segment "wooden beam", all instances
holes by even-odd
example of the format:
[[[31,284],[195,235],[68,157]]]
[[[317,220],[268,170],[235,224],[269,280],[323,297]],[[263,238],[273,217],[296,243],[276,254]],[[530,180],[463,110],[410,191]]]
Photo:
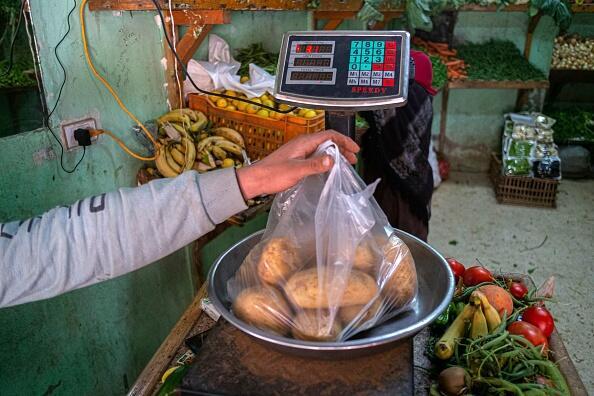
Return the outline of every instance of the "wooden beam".
[[[173,12],[174,20],[176,25],[192,25],[196,24],[201,26],[202,25],[229,24],[231,19],[230,12],[223,10],[179,10]]]
[[[129,396],[144,395],[150,395],[161,376],[174,356],[178,348],[183,342],[191,328],[198,320],[202,312],[200,303],[202,298],[206,296],[207,292],[207,283],[205,282],[200,288],[191,304],[186,310],[142,372],[128,393]]]
[[[342,22],[344,20],[340,19],[332,19],[328,20],[322,29],[323,30],[336,30]]]
[[[358,12],[352,11],[320,11],[316,10],[313,14],[314,19],[319,20],[325,20],[338,19],[342,20],[349,19],[355,19]]]
[[[519,80],[515,81],[499,81],[477,80],[456,80],[448,82],[448,88],[451,89],[530,89],[549,88],[549,80],[543,80],[523,81]]]
[[[164,48],[164,53],[167,64],[165,72],[165,79],[167,83],[167,96],[170,109],[176,109],[181,107],[180,96],[179,91],[181,88],[176,76],[176,60],[173,53],[169,47],[167,42],[164,38],[163,42]],[[164,33],[173,40],[174,34],[173,36],[174,28],[177,35],[177,28],[173,27],[168,17],[164,27]],[[179,69],[177,75],[180,76]]]
[[[190,28],[185,34],[182,38],[177,45],[177,52],[184,64],[187,64],[206,37],[211,30],[213,25],[204,25],[196,37],[194,30]]]
[[[543,14],[539,11],[537,14],[531,17],[529,23],[525,43],[524,52],[524,56],[528,61],[530,56],[531,51],[534,32]]]

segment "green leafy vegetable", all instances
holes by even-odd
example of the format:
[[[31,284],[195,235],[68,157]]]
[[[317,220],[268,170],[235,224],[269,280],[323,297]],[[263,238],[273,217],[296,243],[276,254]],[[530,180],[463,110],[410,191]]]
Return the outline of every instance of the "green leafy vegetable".
[[[572,18],[570,9],[564,0],[531,0],[529,12],[531,15],[535,15],[539,10],[545,15],[552,17],[561,30],[566,30],[570,26]]]
[[[20,61],[15,62],[10,72],[5,75],[1,74],[7,69],[8,63],[7,59],[0,62],[0,88],[5,88],[26,87],[35,86],[36,82],[30,75],[25,73],[26,72],[32,69],[32,65],[28,62]]]
[[[249,64],[252,63],[262,68],[270,74],[275,75],[278,61],[278,54],[270,53],[265,50],[262,43],[256,43],[244,48],[237,50],[236,60],[240,62],[241,66],[238,73],[242,76],[249,76]]]
[[[435,89],[440,89],[446,84],[447,80],[447,69],[439,57],[431,55],[430,58],[432,64],[433,74],[432,84]]]
[[[574,107],[564,109],[548,109],[546,114],[555,119],[554,130],[554,138],[557,143],[584,142],[589,142],[594,143],[594,112]]]
[[[493,80],[497,81],[510,80],[546,80],[545,75],[526,60],[517,47],[511,41],[491,40],[482,44],[468,43],[458,47],[458,55],[467,64],[468,80]]]

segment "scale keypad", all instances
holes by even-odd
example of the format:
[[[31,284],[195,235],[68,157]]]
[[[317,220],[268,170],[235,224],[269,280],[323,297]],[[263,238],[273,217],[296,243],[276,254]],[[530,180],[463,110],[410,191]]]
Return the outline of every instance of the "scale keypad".
[[[351,41],[347,85],[352,86],[393,87],[396,67],[396,41],[368,40],[355,40]]]

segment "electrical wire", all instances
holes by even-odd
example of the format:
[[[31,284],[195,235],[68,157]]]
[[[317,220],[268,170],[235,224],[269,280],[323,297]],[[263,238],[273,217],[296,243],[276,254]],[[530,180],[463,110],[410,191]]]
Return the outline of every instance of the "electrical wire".
[[[79,13],[81,28],[81,36],[83,44],[83,48],[86,61],[93,74],[107,89],[113,97],[119,106],[143,131],[147,137],[152,143],[155,148],[158,146],[157,142],[142,122],[129,111],[113,88],[109,83],[96,69],[93,63],[90,55],[86,33],[86,28],[84,14],[85,7],[87,4],[88,0],[82,0]],[[156,159],[156,154],[149,157],[145,157],[135,153],[126,146],[121,139],[115,140],[122,148],[126,147],[125,152],[135,158],[142,161],[151,161]],[[111,137],[116,136],[111,133],[106,133],[109,131],[102,130],[102,132]]]
[[[63,162],[64,160],[64,146],[53,130],[51,126],[50,118],[56,110],[62,95],[63,89],[67,80],[67,73],[58,53],[58,49],[68,36],[71,30],[70,18],[77,6],[76,0],[72,1],[74,3],[67,16],[67,30],[54,48],[54,54],[63,72],[63,77],[58,94],[54,103],[52,110],[48,112],[44,119],[45,126],[56,141],[60,147],[60,166],[64,172],[70,174],[74,173],[84,158],[86,153],[86,147],[83,146],[83,154],[74,167],[70,170],[66,169]]]
[[[285,114],[289,113],[298,107],[293,107],[286,110],[281,110],[262,104],[246,99],[209,91],[204,90],[198,87],[191,77],[185,65],[181,58],[176,51],[173,44],[170,39],[165,29],[165,20],[163,15],[162,10],[157,0],[151,0],[155,6],[161,21],[161,23],[164,29],[164,36],[166,40],[169,47],[173,53],[176,59],[179,61],[180,65],[186,76],[196,90],[204,94],[216,96],[228,99],[235,100],[251,104],[257,105],[258,107],[265,108],[269,110],[274,111],[278,113]]]
[[[12,70],[14,62],[14,50],[17,36],[20,29],[20,26],[22,22],[26,0],[22,0],[19,15],[19,19],[18,19],[15,31],[11,40],[9,59],[9,63],[6,69],[0,76],[3,77],[8,74]]]

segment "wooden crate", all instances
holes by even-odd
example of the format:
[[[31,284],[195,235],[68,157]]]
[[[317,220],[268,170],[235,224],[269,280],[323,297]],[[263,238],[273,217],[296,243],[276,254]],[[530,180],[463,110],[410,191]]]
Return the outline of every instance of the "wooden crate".
[[[215,126],[224,126],[235,129],[243,135],[249,157],[253,160],[262,158],[269,154],[288,141],[300,135],[318,132],[325,129],[325,118],[323,113],[311,119],[287,115],[280,119],[274,119],[246,113],[218,108],[205,96],[192,93],[189,97],[189,108],[202,111]]]
[[[517,176],[506,176],[501,174],[502,163],[498,156],[492,152],[490,167],[490,177],[493,182],[496,198],[499,203],[505,203],[539,207],[552,208],[556,208],[556,198],[559,182],[558,180]]]

